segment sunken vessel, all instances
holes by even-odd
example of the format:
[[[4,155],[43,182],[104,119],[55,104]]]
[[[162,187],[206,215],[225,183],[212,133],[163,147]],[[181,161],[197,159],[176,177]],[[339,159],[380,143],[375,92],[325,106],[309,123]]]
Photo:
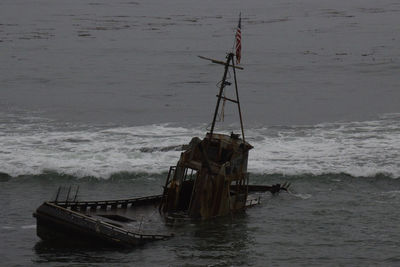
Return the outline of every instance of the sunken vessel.
[[[204,220],[237,212],[260,203],[260,196],[254,192],[266,192],[277,193],[283,190],[287,191],[289,184],[263,185],[257,185],[249,184],[249,174],[247,168],[249,151],[253,148],[245,139],[242,117],[239,98],[236,71],[244,69],[233,62],[238,53],[229,52],[224,61],[201,57],[217,64],[224,66],[224,70],[217,97],[217,101],[210,129],[203,139],[194,136],[181,154],[177,164],[169,169],[162,192],[158,195],[127,199],[90,201],[77,201],[77,191],[74,196],[69,188],[66,198],[60,199],[60,187],[54,200],[45,202],[37,208],[33,215],[37,221],[37,234],[42,240],[60,242],[70,241],[89,244],[131,247],[150,241],[166,239],[173,236],[173,228],[169,222],[174,219],[183,217],[195,220]],[[238,110],[241,134],[223,134],[214,132],[217,116],[221,107],[221,101],[236,104]],[[226,80],[229,69],[233,71],[233,83],[236,98],[225,97],[224,89],[233,84]]]

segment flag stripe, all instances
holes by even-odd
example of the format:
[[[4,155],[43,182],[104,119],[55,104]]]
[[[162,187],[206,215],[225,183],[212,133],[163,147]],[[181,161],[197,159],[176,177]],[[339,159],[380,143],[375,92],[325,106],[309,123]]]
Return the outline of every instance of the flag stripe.
[[[240,64],[241,56],[241,18],[240,16],[236,34],[236,60],[237,64]]]

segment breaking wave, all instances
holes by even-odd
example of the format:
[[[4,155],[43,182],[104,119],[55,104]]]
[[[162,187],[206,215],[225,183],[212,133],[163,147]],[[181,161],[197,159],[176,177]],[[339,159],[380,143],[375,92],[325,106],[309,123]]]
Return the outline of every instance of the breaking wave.
[[[160,189],[164,185],[168,172],[154,173],[150,173],[122,172],[114,173],[105,179],[105,177],[91,176],[75,176],[63,173],[59,173],[50,171],[45,171],[45,172],[33,175],[29,174],[20,175],[13,177],[11,175],[4,173],[0,173],[0,183],[10,181],[18,183],[44,182],[47,184],[53,184],[57,186],[64,184],[68,184],[77,182],[88,183],[138,183],[145,184],[149,183],[153,186],[158,185]],[[313,181],[317,180],[328,183],[345,181],[351,179],[371,179],[371,181],[376,180],[388,179],[392,181],[399,181],[391,175],[383,173],[377,173],[376,175],[367,177],[356,177],[346,173],[325,173],[317,175],[310,173],[304,173],[293,175],[278,173],[264,174],[254,173],[250,173],[250,184],[270,184],[288,182],[292,183],[295,181]],[[399,192],[394,190],[391,194],[396,194]]]
[[[0,172],[5,173],[0,177],[32,175],[37,176],[50,173],[76,177],[93,177],[109,179],[119,173],[138,174],[160,174],[166,172],[170,165],[176,164],[182,149],[194,136],[203,137],[206,130],[205,124],[192,127],[185,127],[168,124],[160,124],[130,127],[66,125],[58,125],[51,121],[35,118],[14,119],[3,117],[0,126]],[[255,127],[246,130],[246,138],[254,147],[249,156],[249,171],[254,174],[265,175],[278,174],[295,176],[303,174],[318,175],[330,173],[344,173],[354,177],[373,177],[382,175],[394,178],[400,178],[400,114],[390,114],[373,121],[329,123],[307,126],[289,126]]]

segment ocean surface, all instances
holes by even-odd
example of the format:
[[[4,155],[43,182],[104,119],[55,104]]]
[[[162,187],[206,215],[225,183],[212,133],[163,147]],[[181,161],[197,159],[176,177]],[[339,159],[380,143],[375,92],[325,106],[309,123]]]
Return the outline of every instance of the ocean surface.
[[[234,1],[86,0],[56,1],[2,0],[0,4],[0,204],[0,266],[381,266],[400,266],[400,2],[393,0],[374,1],[370,0],[329,1],[311,0]],[[277,195],[260,194],[262,204],[239,214],[203,222],[192,222],[171,227],[176,237],[165,241],[150,243],[135,249],[121,250],[55,246],[40,241],[36,234],[36,221],[31,215],[42,202],[53,198],[59,186],[79,186],[79,200],[137,197],[160,193],[169,167],[176,164],[182,149],[195,135],[202,138],[210,128],[222,67],[196,57],[200,55],[223,60],[233,46],[235,29],[240,11],[242,15],[242,70],[237,71],[246,138],[254,147],[249,154],[250,183],[257,184],[291,183],[290,192]],[[223,120],[216,126],[219,133],[239,132],[237,111],[227,102]],[[231,97],[235,88],[227,87],[227,97]]]

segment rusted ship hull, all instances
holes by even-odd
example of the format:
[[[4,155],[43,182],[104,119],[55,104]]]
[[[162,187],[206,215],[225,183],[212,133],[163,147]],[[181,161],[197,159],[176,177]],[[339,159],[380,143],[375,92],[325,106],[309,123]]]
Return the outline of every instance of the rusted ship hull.
[[[162,196],[152,196],[148,197],[121,200],[99,201],[63,202],[45,202],[38,208],[34,214],[37,220],[37,234],[42,240],[66,243],[70,243],[89,244],[124,247],[130,247],[140,245],[146,242],[165,239],[171,236],[162,220],[162,216],[154,216],[154,211],[157,211],[157,206]]]

